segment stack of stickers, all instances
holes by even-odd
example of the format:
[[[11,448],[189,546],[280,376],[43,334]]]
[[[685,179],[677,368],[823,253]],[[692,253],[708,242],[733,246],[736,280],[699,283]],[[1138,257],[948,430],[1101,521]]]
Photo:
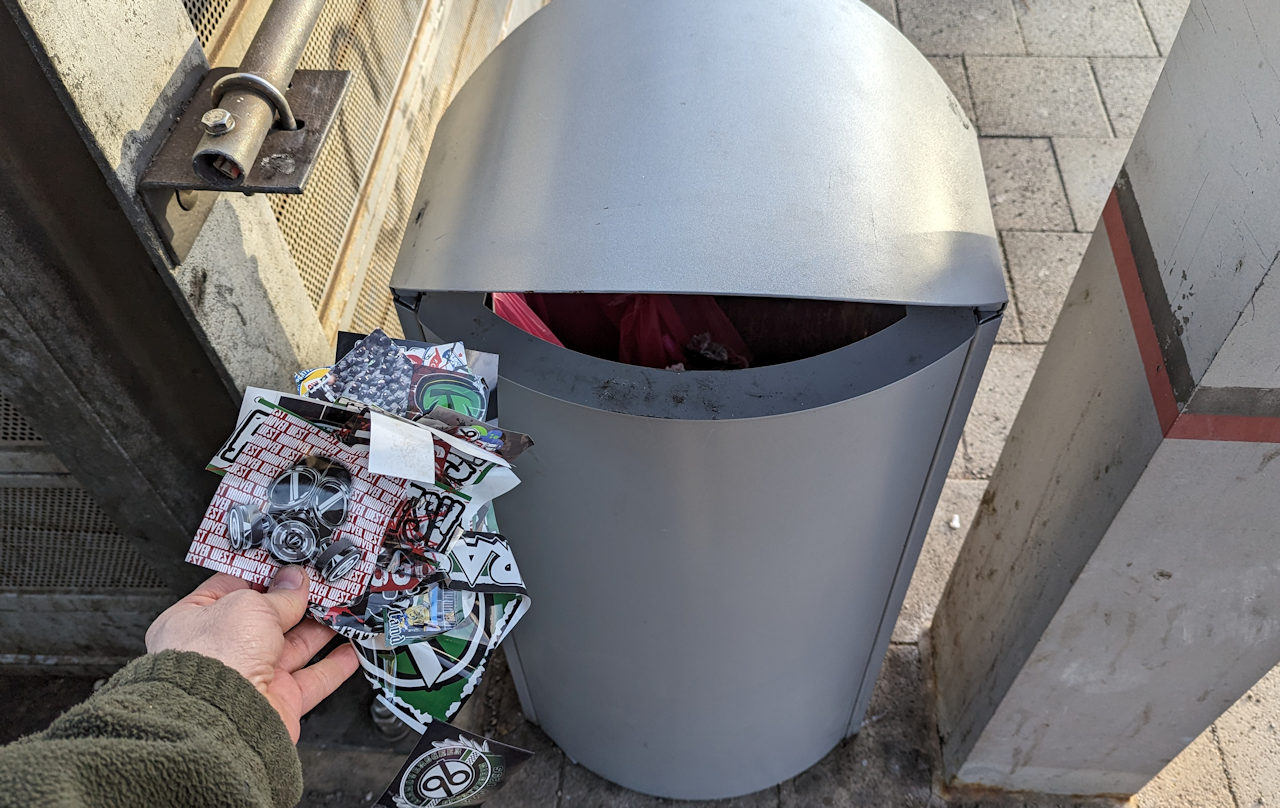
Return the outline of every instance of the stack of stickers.
[[[298,373],[296,394],[249,388],[235,430],[208,466],[223,477],[188,553],[187,561],[267,585],[281,564],[305,564],[311,572],[311,615],[350,639],[379,698],[394,714],[424,735],[423,744],[440,744],[444,735],[460,737],[459,756],[485,763],[489,774],[465,802],[461,792],[432,796],[418,789],[385,797],[387,804],[421,806],[472,805],[497,784],[491,777],[504,769],[491,760],[501,746],[437,724],[453,718],[479,682],[490,654],[529,608],[529,599],[509,543],[498,531],[491,502],[519,483],[511,462],[533,442],[526,436],[495,426],[496,355],[466,350],[462,344],[433,345],[392,339],[377,331],[357,340],[343,334],[336,364]],[[410,758],[403,776],[417,757],[442,756],[434,747]]]

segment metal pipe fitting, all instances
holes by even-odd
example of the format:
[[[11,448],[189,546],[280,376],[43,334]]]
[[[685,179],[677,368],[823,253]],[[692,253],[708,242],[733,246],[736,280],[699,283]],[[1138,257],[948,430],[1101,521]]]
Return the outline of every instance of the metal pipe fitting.
[[[193,169],[202,179],[230,190],[242,184],[258,155],[265,137],[279,119],[283,128],[295,129],[305,125],[305,121],[295,121],[284,96],[302,53],[324,5],[323,0],[274,0],[246,52],[239,71],[216,84],[212,92],[215,108],[230,115],[230,125],[218,132],[207,131],[198,144],[192,158]]]
[[[235,125],[235,118],[224,109],[214,108],[204,113],[200,121],[208,135],[219,136],[232,130]]]
[[[278,120],[278,129],[293,131],[299,128],[286,96],[277,87],[261,77],[251,73],[237,72],[224,76],[215,83],[211,90],[211,94],[215,109],[210,112],[220,111],[216,108],[228,91],[236,87],[241,87],[261,94],[273,104]]]

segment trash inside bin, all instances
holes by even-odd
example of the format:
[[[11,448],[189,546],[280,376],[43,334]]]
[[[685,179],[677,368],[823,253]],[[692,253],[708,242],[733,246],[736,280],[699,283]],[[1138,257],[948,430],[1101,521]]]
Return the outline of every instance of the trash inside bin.
[[[497,395],[505,425],[539,435],[518,465],[523,484],[497,506],[537,606],[505,645],[523,710],[576,762],[627,787],[667,797],[715,799],[765,788],[807,768],[858,727],[1007,298],[975,134],[940,77],[897,31],[861,3],[765,0],[554,0],[506,39],[468,79],[439,124],[392,281],[401,324],[410,338],[457,341],[504,356]],[[494,312],[521,302],[560,346]]]
[[[494,293],[491,308],[505,320],[538,337],[582,353],[629,364],[676,370],[738,369],[787,362],[836,349],[883,329],[904,316],[903,307],[852,302],[699,295],[618,294],[614,295],[579,294]],[[498,304],[517,298],[524,307],[515,312]],[[778,333],[779,322],[789,326],[785,333]]]

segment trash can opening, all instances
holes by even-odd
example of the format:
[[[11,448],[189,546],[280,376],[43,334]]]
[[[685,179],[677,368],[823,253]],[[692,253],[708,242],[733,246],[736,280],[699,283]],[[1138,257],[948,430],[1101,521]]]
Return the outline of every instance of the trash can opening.
[[[645,367],[672,370],[728,370],[775,365],[816,356],[861,341],[904,318],[907,309],[900,305],[808,299],[718,295],[571,293],[498,293],[490,294],[486,304],[500,317],[537,338],[593,357]]]
[[[975,311],[969,308],[781,298],[690,295],[677,293],[641,296],[633,305],[671,304],[666,313],[690,310],[728,322],[737,340],[734,351],[723,341],[721,354],[709,329],[695,330],[684,341],[659,339],[658,352],[647,343],[633,343],[624,355],[620,329],[600,310],[609,300],[630,294],[553,292],[533,294],[423,291],[410,288],[395,290],[399,319],[407,337],[434,342],[463,341],[467,347],[503,356],[498,398],[518,396],[517,389],[587,408],[633,416],[683,420],[719,420],[774,416],[837,404],[871,393],[917,373],[946,356],[965,351],[974,336]],[[666,369],[689,361],[708,363],[676,372]],[[750,364],[732,364],[735,356],[749,357]],[[711,366],[707,352],[722,358]],[[714,302],[715,309],[696,308]]]

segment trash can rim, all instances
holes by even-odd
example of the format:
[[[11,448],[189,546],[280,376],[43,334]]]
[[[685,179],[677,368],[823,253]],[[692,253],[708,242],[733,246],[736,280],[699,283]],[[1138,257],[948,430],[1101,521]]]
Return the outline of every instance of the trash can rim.
[[[619,363],[549,344],[505,321],[484,305],[484,294],[465,292],[421,294],[411,307],[400,297],[397,304],[404,332],[443,342],[462,341],[469,348],[500,354],[499,378],[557,399],[593,409],[643,417],[707,421],[767,417],[820,408],[871,393],[918,372],[972,341],[979,316],[975,309],[910,305],[902,319],[863,339],[825,353],[790,362],[740,370],[704,371],[671,371]]]

